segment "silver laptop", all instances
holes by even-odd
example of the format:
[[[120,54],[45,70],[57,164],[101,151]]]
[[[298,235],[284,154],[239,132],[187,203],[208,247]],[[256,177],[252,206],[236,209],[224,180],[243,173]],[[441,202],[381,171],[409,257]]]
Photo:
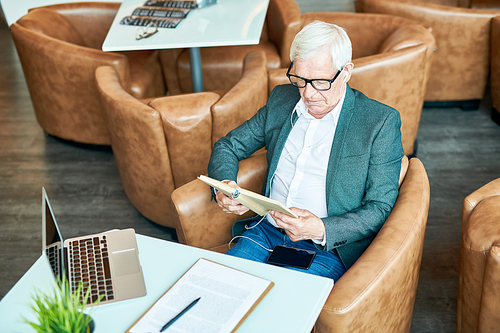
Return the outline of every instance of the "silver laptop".
[[[83,286],[83,296],[89,287],[91,291],[87,306],[102,297],[100,304],[120,301],[147,295],[142,269],[139,260],[137,243],[134,229],[113,230],[97,234],[73,238],[64,240],[58,226],[45,189],[42,187],[42,235],[43,251],[47,256],[56,277],[65,273],[73,292],[81,282]]]

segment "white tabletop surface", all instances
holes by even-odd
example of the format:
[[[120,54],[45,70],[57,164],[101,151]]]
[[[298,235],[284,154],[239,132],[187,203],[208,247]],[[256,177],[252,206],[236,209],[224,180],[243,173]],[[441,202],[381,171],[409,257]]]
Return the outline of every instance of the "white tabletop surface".
[[[28,13],[28,9],[43,6],[55,4],[67,3],[78,2],[93,2],[97,0],[0,0],[0,3],[6,19],[8,26],[15,22],[20,18]],[[121,0],[106,0],[106,2],[121,2]]]
[[[218,0],[217,4],[202,8],[193,9],[175,28],[159,28],[159,32],[151,37],[137,41],[135,38],[138,27],[119,24],[123,17],[131,15],[134,9],[146,2],[139,0],[124,0],[118,12],[102,47],[103,51],[115,51],[201,47],[258,44],[267,11],[269,0]]]
[[[209,259],[273,281],[275,285],[238,329],[237,333],[274,332],[299,332],[310,333],[317,318],[333,286],[333,280],[266,264],[254,262],[192,247],[145,236],[137,235],[137,241],[148,295],[140,298],[98,306],[89,311],[96,324],[95,333],[103,333],[124,332],[145,311],[186,271],[201,257]],[[35,332],[32,328],[23,322],[22,317],[34,318],[28,307],[30,296],[35,288],[45,289],[53,285],[54,278],[46,257],[42,255],[37,261],[0,302],[0,331],[5,332]]]

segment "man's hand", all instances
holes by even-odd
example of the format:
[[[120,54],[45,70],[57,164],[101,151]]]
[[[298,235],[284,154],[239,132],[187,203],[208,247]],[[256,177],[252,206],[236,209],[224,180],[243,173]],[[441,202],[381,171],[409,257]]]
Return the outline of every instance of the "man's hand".
[[[217,191],[216,198],[218,205],[224,212],[233,214],[242,215],[250,210],[245,206],[241,204],[237,201],[227,196],[223,193],[221,191]],[[234,181],[222,181],[225,183],[236,189],[241,189]]]
[[[324,239],[325,233],[325,228],[322,220],[309,211],[293,207],[291,209],[299,218],[295,218],[277,211],[270,211],[271,214],[278,226],[284,229],[291,240],[296,241],[314,239],[321,241]]]

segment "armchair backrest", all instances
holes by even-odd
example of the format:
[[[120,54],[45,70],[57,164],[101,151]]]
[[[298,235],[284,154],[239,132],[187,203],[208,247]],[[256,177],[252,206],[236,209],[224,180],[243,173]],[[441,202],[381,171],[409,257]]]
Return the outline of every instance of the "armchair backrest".
[[[147,105],[133,97],[122,88],[118,75],[110,66],[97,68],[95,75],[96,81],[104,107],[104,118],[110,137],[113,151],[125,192],[132,203],[145,217],[159,224],[175,228],[180,242],[184,242],[184,237],[180,228],[170,196],[175,187],[182,185],[191,173],[193,178],[205,169],[211,147],[210,142],[211,126],[210,106],[220,98],[217,94],[207,93],[185,96],[169,96],[153,100]],[[198,161],[202,155],[206,158],[202,162]],[[200,132],[192,128],[201,127]],[[203,149],[202,142],[208,142]]]
[[[500,326],[500,314],[498,310],[498,300],[500,296],[500,239],[500,178],[488,183],[466,197],[463,202],[462,219],[462,233],[459,278],[457,310],[457,332],[461,333],[484,332],[496,332]]]
[[[154,221],[163,220],[168,216],[173,216],[168,199],[174,188],[174,184],[167,145],[159,112],[144,104],[130,95],[122,88],[120,80],[116,72],[110,67],[105,66],[97,69],[95,74],[97,84],[104,106],[104,119],[110,135],[112,149],[126,194],[135,207],[145,216]]]
[[[492,119],[495,119],[494,115],[496,114],[500,116],[500,49],[500,16],[496,16],[498,17],[493,18],[491,24],[491,51],[490,78],[491,90],[492,106],[494,110],[492,110]],[[500,117],[495,121],[500,124]]]
[[[211,111],[211,106],[221,97],[217,94],[208,92],[161,97],[148,102],[148,105],[160,113],[164,133],[168,147],[168,151],[174,184],[174,188],[181,186],[190,181],[206,171],[212,148],[211,139],[213,127],[213,123]]]
[[[266,17],[266,22],[268,38],[277,46],[281,59],[281,67],[287,67],[290,63],[289,53],[291,45],[295,36],[301,28],[301,12],[299,7],[295,0],[270,0]]]
[[[403,1],[417,3],[421,3],[432,4],[448,6],[457,7],[463,7],[467,8],[470,7],[472,1],[475,1],[473,0],[395,0],[398,1]],[[364,6],[365,0],[356,0],[356,11],[359,12],[364,12]],[[481,1],[485,1],[483,0],[478,0]]]
[[[66,3],[43,6],[38,8],[45,9],[56,12],[65,18],[78,32],[83,41],[82,45],[100,50],[111,25],[118,10],[120,5],[118,2],[75,2],[73,3]],[[39,10],[36,8],[29,11]]]
[[[417,1],[405,2],[394,0],[364,0],[364,10],[371,13],[380,13],[398,16],[417,21],[431,28],[436,41],[436,52],[433,58],[431,71],[432,75],[429,80],[425,97],[425,101],[453,101],[483,99],[489,72],[490,22],[492,18],[499,15],[500,11],[475,9],[455,7]],[[468,70],[474,68],[473,72]],[[474,48],[474,52],[469,51]]]
[[[39,8],[41,9],[30,10],[28,14],[20,18],[15,24],[18,24],[30,30],[62,41],[81,46],[85,46],[85,44],[82,37],[75,27],[62,15],[55,11],[44,8]]]
[[[102,121],[101,106],[95,83],[94,73],[97,66],[106,65],[114,67],[120,75],[120,79],[125,87],[130,85],[129,63],[124,55],[113,53],[105,53],[100,50],[86,47],[82,36],[65,17],[54,11],[44,8],[33,10],[11,25],[11,31],[23,69],[37,119],[41,127],[48,133],[64,139],[93,144],[109,144],[109,139],[105,125]]]
[[[213,127],[212,136],[212,146],[220,138],[224,136],[231,130],[235,128],[253,116],[266,102],[268,94],[267,88],[268,84],[266,57],[264,51],[253,51],[248,53],[244,60],[242,77],[219,101],[212,106]]]
[[[396,16],[352,13],[309,12],[311,13],[304,13],[302,17],[302,27],[315,20],[319,20],[335,24],[345,29],[351,41],[353,50],[352,58],[355,59],[371,55],[378,53],[382,45],[393,32],[399,28],[406,25],[413,25],[418,24],[417,22]]]

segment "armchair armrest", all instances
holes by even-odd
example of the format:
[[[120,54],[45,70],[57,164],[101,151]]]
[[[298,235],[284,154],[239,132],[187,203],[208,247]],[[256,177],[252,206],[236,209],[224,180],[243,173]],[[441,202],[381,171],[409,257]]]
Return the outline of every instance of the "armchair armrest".
[[[381,230],[366,251],[348,271],[337,281],[323,308],[316,325],[316,332],[351,332],[356,331],[365,332],[386,331],[389,326],[393,332],[409,331],[418,280],[430,195],[429,181],[424,167],[418,159],[412,158],[393,210]],[[382,305],[384,310],[380,311]]]
[[[489,291],[484,293],[481,302],[481,311],[479,314],[479,332],[494,332],[500,325],[500,315],[497,306],[500,295],[500,288],[497,287],[500,285],[500,247],[496,246],[493,246],[490,251],[487,258],[486,269],[484,275],[483,289]]]
[[[211,201],[211,191],[209,186],[197,179],[196,179],[174,190],[171,197],[178,214],[180,222],[180,227],[184,232],[186,244],[197,247],[207,249],[222,249],[227,250],[227,245],[232,237],[231,229],[234,222],[243,218],[252,216],[252,211],[242,216],[225,213],[220,209],[215,201]],[[260,193],[264,180],[267,166],[265,153],[257,153],[245,160],[241,161],[239,165],[238,184],[243,188]]]
[[[471,214],[474,209],[479,203],[485,199],[495,196],[500,196],[500,177],[488,183],[477,190],[470,194],[465,198],[463,203],[462,220],[462,226],[464,227],[467,223]],[[462,229],[462,234],[464,234],[464,229]]]
[[[462,225],[462,233],[457,306],[457,332],[494,332],[500,322],[500,317],[498,313],[498,307],[500,260],[500,250],[498,246],[500,239],[500,213],[498,209],[500,202],[500,178],[490,182],[467,196],[463,202]]]

